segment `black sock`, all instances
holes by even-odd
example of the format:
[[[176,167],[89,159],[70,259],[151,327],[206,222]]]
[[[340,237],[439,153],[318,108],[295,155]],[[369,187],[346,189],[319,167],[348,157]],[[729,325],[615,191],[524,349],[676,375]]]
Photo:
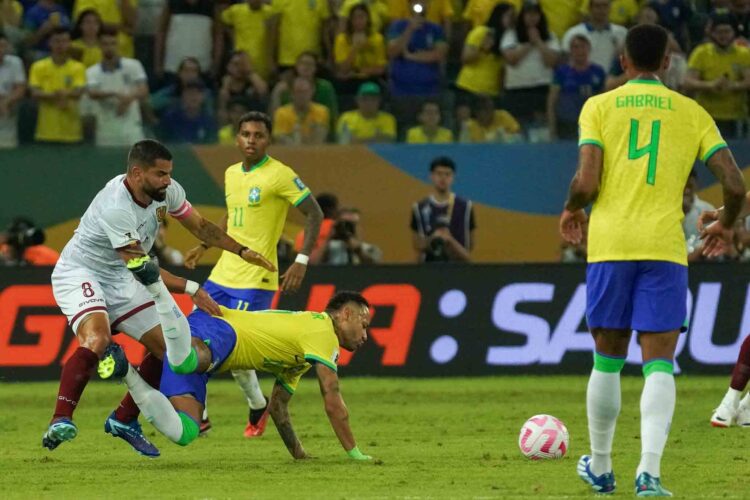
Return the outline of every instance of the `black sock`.
[[[257,409],[250,409],[249,414],[249,422],[253,425],[257,425],[257,424],[265,412],[267,408],[268,399],[266,397],[266,404],[263,408]]]

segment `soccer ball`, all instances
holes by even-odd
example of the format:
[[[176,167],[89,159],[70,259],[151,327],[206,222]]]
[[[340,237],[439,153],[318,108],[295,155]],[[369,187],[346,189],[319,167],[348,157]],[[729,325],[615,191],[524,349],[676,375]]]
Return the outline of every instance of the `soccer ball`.
[[[531,460],[552,459],[562,458],[565,454],[569,445],[569,434],[565,425],[558,419],[550,415],[541,414],[533,416],[526,421],[522,427],[519,436],[518,444],[523,455]]]

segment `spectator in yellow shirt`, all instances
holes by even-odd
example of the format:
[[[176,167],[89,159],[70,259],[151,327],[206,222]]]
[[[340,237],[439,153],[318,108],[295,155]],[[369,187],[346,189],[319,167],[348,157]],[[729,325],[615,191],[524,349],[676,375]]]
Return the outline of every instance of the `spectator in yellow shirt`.
[[[274,115],[273,130],[273,137],[279,144],[296,145],[312,145],[325,143],[329,130],[329,110],[324,106],[313,102],[314,89],[311,80],[297,76],[293,83],[292,90],[292,102],[277,109]]]
[[[688,60],[688,72],[684,80],[684,90],[694,91],[696,100],[714,119],[724,138],[739,138],[741,134],[741,122],[748,118],[747,92],[750,88],[750,49],[735,45],[736,34],[733,16],[727,14],[714,14],[710,22],[710,41],[695,47]]]
[[[132,34],[135,27],[136,13],[134,5],[134,0],[76,0],[73,9],[73,19],[77,20],[84,11],[89,10],[95,10],[101,17],[103,23],[109,27],[117,30],[119,34],[118,38],[120,54],[124,57],[134,57],[134,48]]]
[[[237,125],[241,117],[250,110],[245,99],[241,98],[232,98],[227,105],[228,123],[220,128],[218,135],[219,143],[221,145],[235,145],[236,141]]]
[[[484,96],[477,101],[475,109],[475,118],[463,123],[460,142],[465,143],[513,143],[522,141],[521,128],[519,122],[507,111],[500,109],[496,110],[492,99]]]
[[[336,36],[335,46],[336,79],[338,94],[354,95],[361,84],[365,81],[369,81],[384,76],[387,62],[384,39],[380,33],[373,31],[369,12],[366,4],[359,4],[352,7],[347,20],[345,30]]]
[[[57,27],[52,30],[49,38],[50,56],[31,65],[29,82],[32,98],[40,102],[35,135],[36,141],[45,142],[75,143],[82,141],[82,125],[78,105],[86,83],[85,70],[83,64],[70,58],[70,33],[65,27]]]
[[[255,69],[263,79],[268,80],[275,68],[271,64],[273,57],[270,25],[273,14],[270,6],[265,4],[262,0],[248,0],[231,5],[222,12],[220,17],[223,24],[229,28],[235,51],[244,51],[249,55]]]
[[[327,43],[326,48],[330,50],[330,43],[332,39],[329,35],[332,29],[330,12],[327,0],[272,0],[271,7],[274,15],[272,23],[274,46],[277,51],[276,62],[280,69],[286,69],[294,66],[298,56],[305,52],[311,52],[319,57],[323,52],[323,44]]]
[[[407,132],[406,142],[410,144],[440,144],[453,142],[453,132],[446,128],[440,126],[441,120],[441,113],[439,105],[436,101],[426,100],[422,105],[418,118],[420,125],[409,129]]]
[[[493,10],[497,5],[506,4],[512,6],[515,13],[520,12],[524,0],[468,0],[462,14],[462,18],[471,23],[472,29],[486,24]]]
[[[81,13],[73,30],[72,35],[74,39],[71,45],[71,55],[77,60],[83,63],[86,68],[94,65],[98,63],[102,60],[102,53],[99,42],[99,34],[102,28],[102,21],[100,15],[92,8]]]
[[[561,40],[568,29],[582,21],[586,5],[588,0],[528,0],[524,3],[531,3],[540,5],[548,21],[549,30],[554,33],[557,38]]]
[[[638,0],[611,0],[610,4],[611,8],[609,16],[609,20],[611,23],[628,27],[635,23],[639,13],[640,8]],[[584,8],[584,14],[588,14],[590,11],[590,4],[591,0],[586,0],[586,5]]]
[[[392,114],[380,111],[381,99],[381,89],[376,83],[366,82],[361,85],[357,94],[357,105],[358,109],[343,113],[339,119],[337,129],[338,141],[343,144],[354,143],[372,143],[393,142],[396,137],[396,120]]]

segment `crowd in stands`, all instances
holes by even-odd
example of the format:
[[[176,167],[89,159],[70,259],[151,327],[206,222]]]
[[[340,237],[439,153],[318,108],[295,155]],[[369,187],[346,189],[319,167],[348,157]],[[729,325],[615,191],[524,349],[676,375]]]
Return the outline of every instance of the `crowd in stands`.
[[[235,0],[0,0],[0,146],[8,148],[28,140],[51,143],[93,142],[98,145],[128,145],[146,135],[177,143],[233,143],[235,119],[248,110],[262,110],[273,118],[275,140],[282,144],[361,143],[403,141],[411,143],[541,142],[576,138],[578,113],[588,97],[625,83],[619,61],[627,28],[638,23],[659,23],[671,32],[671,65],[663,84],[692,96],[712,114],[727,139],[747,136],[750,71],[750,0]]]

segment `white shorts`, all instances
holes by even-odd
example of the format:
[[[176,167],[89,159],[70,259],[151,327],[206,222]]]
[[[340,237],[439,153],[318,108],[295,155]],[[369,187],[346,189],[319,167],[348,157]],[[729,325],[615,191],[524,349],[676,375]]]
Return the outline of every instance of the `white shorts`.
[[[159,319],[154,307],[154,303],[146,288],[136,281],[134,277],[126,275],[114,282],[102,278],[86,268],[58,264],[53,271],[51,279],[54,297],[58,305],[67,318],[72,329],[75,333],[82,320],[92,313],[105,312],[109,318],[112,333],[122,332],[138,341],[147,332],[159,324]]]

